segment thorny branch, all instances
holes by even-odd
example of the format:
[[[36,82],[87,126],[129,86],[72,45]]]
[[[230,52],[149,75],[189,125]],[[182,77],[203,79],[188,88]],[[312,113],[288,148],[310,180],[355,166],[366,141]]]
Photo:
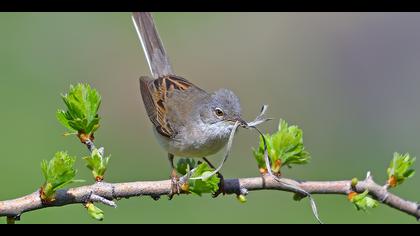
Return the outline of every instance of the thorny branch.
[[[150,196],[156,200],[161,196],[170,194],[171,190],[171,180],[165,180],[163,181],[145,181],[122,183],[114,183],[98,182],[92,185],[85,186],[61,190],[58,190],[54,202],[46,204],[41,201],[38,191],[23,197],[11,200],[4,201],[0,201],[0,216],[6,216],[10,218],[19,218],[22,213],[48,207],[53,207],[90,202],[101,202],[113,206],[113,200],[118,200],[122,198],[126,198],[142,196]],[[420,219],[420,204],[406,200],[387,191],[387,189],[375,183],[369,173],[365,180],[358,182],[356,186],[351,187],[351,180],[335,181],[298,181],[291,179],[282,178],[283,181],[297,186],[309,193],[314,194],[333,194],[346,195],[352,191],[361,192],[368,190],[370,195],[384,204]],[[231,179],[224,180],[224,190],[226,194],[243,194],[244,192],[262,190],[277,190],[299,193],[287,186],[281,184],[272,177],[268,176],[262,176],[262,177]]]

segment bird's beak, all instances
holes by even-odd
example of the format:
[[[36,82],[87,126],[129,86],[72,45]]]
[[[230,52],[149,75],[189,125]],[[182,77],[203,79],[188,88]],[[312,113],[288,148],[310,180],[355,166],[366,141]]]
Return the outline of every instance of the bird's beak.
[[[233,122],[234,122],[238,121],[240,125],[240,126],[245,128],[249,126],[248,125],[246,121],[245,121],[240,117],[234,117]]]

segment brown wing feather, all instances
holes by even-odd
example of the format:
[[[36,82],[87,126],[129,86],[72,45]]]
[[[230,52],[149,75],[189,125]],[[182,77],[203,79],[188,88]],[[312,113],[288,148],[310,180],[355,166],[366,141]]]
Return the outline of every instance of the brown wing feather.
[[[164,136],[169,137],[174,137],[177,131],[173,129],[168,122],[167,115],[168,110],[166,107],[168,94],[177,91],[184,91],[191,87],[193,87],[202,90],[195,86],[185,79],[181,77],[170,75],[171,76],[166,76],[156,79],[151,79],[148,77],[140,77],[140,88],[142,97],[146,110],[151,121],[154,125],[159,133]]]

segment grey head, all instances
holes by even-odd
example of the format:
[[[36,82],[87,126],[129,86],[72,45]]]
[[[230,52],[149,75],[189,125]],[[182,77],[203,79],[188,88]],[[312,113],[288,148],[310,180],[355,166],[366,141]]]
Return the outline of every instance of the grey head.
[[[242,125],[246,125],[246,122],[242,120],[241,115],[241,110],[239,98],[230,90],[226,89],[219,89],[208,96],[198,109],[202,121],[207,124],[225,124],[225,126],[233,126],[237,120]]]

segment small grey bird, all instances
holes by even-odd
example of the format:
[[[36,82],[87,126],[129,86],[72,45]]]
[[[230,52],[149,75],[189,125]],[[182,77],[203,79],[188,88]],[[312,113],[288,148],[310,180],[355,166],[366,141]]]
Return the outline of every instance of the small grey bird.
[[[255,120],[249,123],[242,120],[239,99],[233,92],[227,89],[220,89],[212,93],[208,93],[185,79],[174,74],[150,13],[143,13],[135,12],[132,18],[141,42],[153,78],[142,76],[140,80],[140,88],[143,101],[149,117],[154,126],[154,132],[161,146],[168,152],[168,156],[172,169],[172,195],[179,192],[176,173],[173,162],[174,156],[193,157],[201,157],[207,162],[206,156],[214,154],[224,147],[231,137],[231,131],[239,125],[246,128],[253,128],[258,131],[264,141],[266,166],[269,174],[281,184],[307,196],[310,200],[313,213],[317,220],[322,223],[317,212],[317,208],[314,200],[310,194],[299,186],[284,181],[271,173],[269,158],[264,137],[255,126],[269,120],[263,117],[268,106],[264,105],[261,113]],[[227,157],[226,155],[224,161],[214,172],[218,171]],[[223,191],[221,185],[218,190]]]
[[[154,126],[154,132],[161,146],[168,152],[168,156],[172,169],[172,180],[176,182],[176,175],[173,162],[174,156],[203,158],[216,153],[224,147],[236,122],[246,126],[246,122],[242,120],[239,98],[231,91],[227,89],[220,89],[211,93],[207,92],[181,77],[175,75],[157,31],[150,13],[134,12],[132,18],[141,42],[153,79],[143,75],[140,79],[140,88],[143,101],[149,117]]]

